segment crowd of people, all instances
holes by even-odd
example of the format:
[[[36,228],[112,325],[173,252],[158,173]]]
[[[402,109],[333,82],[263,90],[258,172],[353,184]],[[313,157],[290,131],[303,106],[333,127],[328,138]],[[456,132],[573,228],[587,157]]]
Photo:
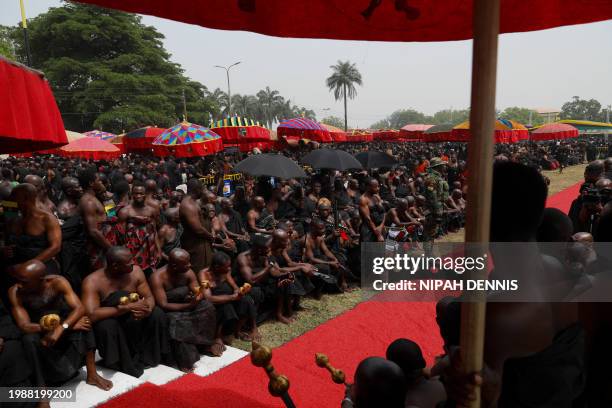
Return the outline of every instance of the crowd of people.
[[[366,148],[389,152],[400,164],[394,168],[335,173],[309,169],[308,179],[283,180],[243,175],[227,179],[243,155],[236,153],[193,159],[159,158],[127,155],[113,161],[93,161],[44,156],[8,158],[1,162],[2,227],[0,293],[0,385],[56,386],[68,381],[85,365],[88,382],[107,391],[113,384],[96,373],[96,363],[139,378],[145,368],[167,363],[188,373],[203,353],[219,357],[233,340],[259,341],[258,324],[270,318],[291,325],[305,296],[320,298],[322,294],[349,291],[358,285],[360,274],[360,245],[365,242],[408,242],[429,252],[435,239],[463,228],[467,189],[465,145],[454,143],[433,145],[377,143],[341,146],[353,154]],[[569,225],[561,215],[543,209],[547,186],[539,171],[555,161],[562,167],[584,161],[595,141],[498,146],[493,202],[492,241],[527,241],[545,233],[548,241],[564,241],[568,232],[578,241],[588,242],[609,236],[612,159],[594,162],[586,168],[584,189],[571,208]],[[350,398],[358,407],[395,406],[399,404],[377,405],[374,398],[386,398],[384,392],[402,393],[401,400],[420,401],[419,392],[440,392],[442,402],[447,394],[444,387],[421,374],[424,367],[418,346],[405,339],[390,345],[388,360],[367,360],[358,368]],[[458,346],[457,335],[449,327],[458,327],[455,302],[439,306],[440,312],[454,310],[439,319],[449,362],[451,346]],[[552,337],[543,332],[517,353],[542,350]],[[311,148],[306,146],[284,154],[298,161]],[[534,204],[521,204],[511,217],[501,211],[526,198]],[[512,314],[504,309],[489,313],[505,322]],[[543,311],[538,308],[520,330],[532,330],[531,323]],[[454,400],[469,398],[470,392],[448,392]],[[440,363],[452,383],[452,364]],[[435,397],[409,406],[430,406]],[[513,357],[513,347],[497,356]],[[406,352],[418,362],[402,362]],[[395,380],[409,385],[390,388]],[[372,380],[389,376],[390,383]],[[96,349],[102,360],[95,361]]]

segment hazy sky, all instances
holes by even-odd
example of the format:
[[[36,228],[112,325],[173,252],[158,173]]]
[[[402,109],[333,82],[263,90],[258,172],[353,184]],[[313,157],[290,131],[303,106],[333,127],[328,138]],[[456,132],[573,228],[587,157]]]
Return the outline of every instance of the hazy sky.
[[[335,101],[325,85],[325,80],[330,73],[330,66],[340,59],[355,62],[363,77],[363,87],[358,88],[358,98],[349,102],[349,125],[365,127],[398,109],[411,108],[430,114],[445,108],[466,108],[469,103],[471,41],[435,43],[396,43],[290,39],[269,37],[253,33],[213,30],[168,20],[145,16],[143,22],[156,28],[166,36],[165,45],[172,55],[172,60],[182,65],[188,76],[203,83],[211,90],[217,87],[226,90],[225,72],[213,65],[228,65],[240,60],[242,64],[231,70],[232,93],[255,93],[266,86],[276,89],[295,104],[315,110],[319,119],[329,115],[343,116],[342,101]],[[612,103],[612,21],[520,34],[501,35],[499,48],[497,109],[513,106],[558,108],[574,95],[599,100],[604,106]],[[15,25],[20,19],[19,0],[0,0],[0,24]],[[31,18],[59,4],[59,0],[25,0],[27,17]]]

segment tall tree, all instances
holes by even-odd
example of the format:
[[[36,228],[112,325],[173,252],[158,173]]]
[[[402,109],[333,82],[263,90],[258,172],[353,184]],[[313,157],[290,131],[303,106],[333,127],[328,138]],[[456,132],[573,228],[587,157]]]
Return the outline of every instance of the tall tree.
[[[261,90],[256,94],[258,101],[259,106],[263,114],[264,121],[269,128],[271,128],[273,123],[278,120],[279,113],[281,106],[285,103],[284,99],[277,90],[271,90],[268,85],[265,89]]]
[[[336,65],[329,66],[332,70],[332,75],[326,79],[326,84],[330,91],[333,91],[335,100],[343,99],[344,103],[344,126],[345,132],[348,128],[347,105],[347,98],[354,99],[357,94],[356,85],[362,85],[362,77],[355,64],[349,61],[343,62],[339,60]]]
[[[11,28],[4,26],[0,25],[0,55],[13,60],[16,58],[14,52],[14,46],[13,41],[11,37]]]
[[[535,126],[543,123],[543,120],[541,116],[537,114],[534,110],[526,108],[516,107],[508,107],[502,111],[498,116],[502,119],[514,120],[522,124],[527,124]]]
[[[218,107],[209,96],[205,86],[186,77],[179,65],[170,61],[170,56],[163,46],[163,36],[154,28],[143,24],[137,15],[73,3],[66,3],[60,7],[53,8],[29,21],[30,44],[33,67],[44,71],[54,91],[66,128],[74,130],[83,131],[98,127],[108,131],[117,132],[144,125],[170,126],[183,116],[183,93],[186,102],[189,119],[193,121],[206,121],[210,114],[217,114]],[[11,34],[17,57],[23,62],[25,58],[23,38],[18,27],[12,27]]]
[[[457,110],[449,109],[447,110],[442,110],[435,113],[430,119],[431,124],[435,124],[456,123],[462,122],[469,119],[470,109]]]
[[[578,96],[574,96],[572,100],[563,104],[560,115],[560,119],[568,119],[585,120],[600,121],[605,120],[604,116],[601,111],[601,103],[595,99],[585,100],[582,99]]]
[[[330,116],[323,118],[321,121],[321,123],[325,124],[339,128],[342,128],[344,125],[343,121],[341,118],[334,116]]]

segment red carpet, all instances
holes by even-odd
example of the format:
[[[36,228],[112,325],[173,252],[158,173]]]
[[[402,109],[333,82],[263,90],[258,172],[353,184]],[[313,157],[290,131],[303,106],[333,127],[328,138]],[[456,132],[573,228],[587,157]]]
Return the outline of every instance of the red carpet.
[[[549,197],[546,203],[546,207],[557,208],[567,214],[569,211],[572,201],[579,195],[579,191],[582,181],[568,188]]]
[[[399,337],[411,338],[420,345],[429,365],[435,355],[440,354],[442,344],[435,319],[435,304],[426,302],[413,303],[368,301],[291,341],[273,351],[273,364],[278,372],[287,375],[291,382],[290,393],[298,408],[305,408],[338,405],[343,396],[344,388],[331,382],[329,373],[314,364],[315,352],[327,353],[333,366],[345,370],[349,382],[358,363],[367,356],[383,356],[389,343]],[[267,390],[267,377],[262,369],[252,366],[249,358],[245,358],[205,378],[191,373],[163,386],[145,384],[101,406],[108,408],[139,407],[210,408],[267,408],[284,406],[280,400],[270,396]],[[547,207],[555,207],[567,212],[573,199],[577,196],[580,183],[550,197],[547,202]]]

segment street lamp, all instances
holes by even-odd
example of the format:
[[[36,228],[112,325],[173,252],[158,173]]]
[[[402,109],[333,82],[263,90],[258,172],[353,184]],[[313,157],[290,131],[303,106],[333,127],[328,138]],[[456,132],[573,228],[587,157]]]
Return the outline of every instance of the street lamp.
[[[231,98],[230,83],[230,79],[229,72],[232,67],[237,65],[241,63],[241,61],[240,61],[228,66],[228,67],[216,65],[213,67],[221,68],[225,70],[226,71],[228,88],[228,116],[231,117]]]

